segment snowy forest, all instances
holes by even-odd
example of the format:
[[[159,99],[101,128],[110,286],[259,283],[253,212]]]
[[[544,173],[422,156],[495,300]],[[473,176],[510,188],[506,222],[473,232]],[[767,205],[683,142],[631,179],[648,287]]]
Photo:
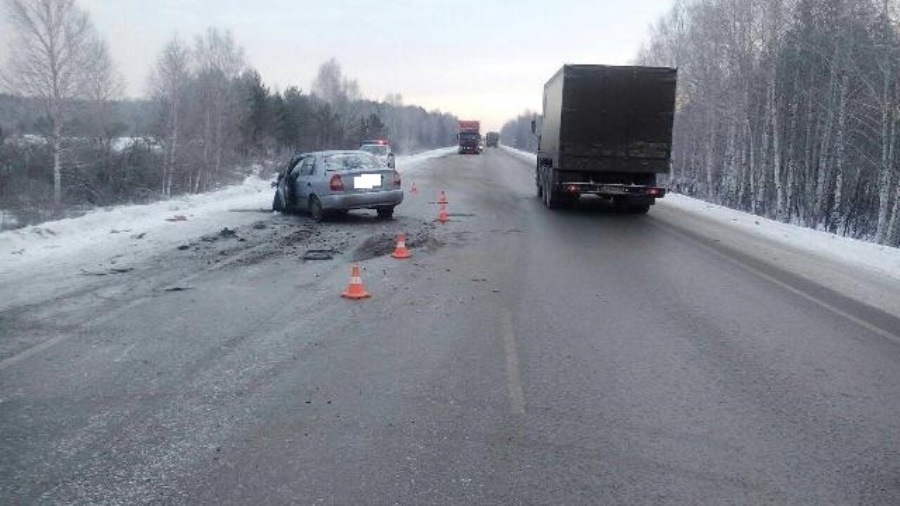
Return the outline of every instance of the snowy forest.
[[[900,69],[900,48],[894,0],[680,0],[653,28],[637,59],[638,64],[678,67],[679,77],[671,185],[683,193],[766,217],[890,245],[900,245],[900,190],[896,148],[899,116],[897,74]]]
[[[769,218],[893,246],[900,246],[900,172],[897,168],[900,55],[896,0],[677,0],[669,12],[651,27],[649,38],[636,57],[635,64],[678,68],[678,87],[670,187],[681,193]],[[501,143],[533,152],[537,147],[529,128],[533,113],[527,112],[503,125]]]
[[[295,152],[337,148],[357,148],[364,138],[390,138],[397,153],[402,154],[454,144],[457,125],[455,116],[404,104],[401,94],[393,94],[379,101],[365,99],[358,81],[345,76],[336,59],[322,63],[308,91],[296,85],[279,91],[268,88],[230,32],[212,28],[189,39],[175,36],[159,51],[157,60],[150,64],[146,98],[123,100],[123,81],[110,56],[107,43],[75,0],[6,0],[4,12],[13,31],[8,59],[0,64],[0,156],[0,229],[20,227],[102,206],[147,202],[182,194],[204,192],[280,166]],[[44,39],[58,41],[53,45],[41,44]]]
[[[540,125],[540,112],[534,112],[530,110],[526,110],[519,116],[504,123],[500,131],[501,143],[521,150],[532,152],[536,152],[538,148],[537,136],[531,130],[531,121],[536,120]]]

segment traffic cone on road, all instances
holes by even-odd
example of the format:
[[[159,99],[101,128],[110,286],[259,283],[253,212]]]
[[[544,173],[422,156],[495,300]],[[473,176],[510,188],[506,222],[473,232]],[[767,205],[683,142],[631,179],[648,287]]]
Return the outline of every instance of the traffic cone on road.
[[[446,205],[448,202],[445,192],[442,190],[439,197],[438,204]]]
[[[398,234],[397,239],[397,244],[395,250],[391,256],[397,259],[407,259],[412,256],[411,252],[406,248],[405,234]]]
[[[449,216],[447,212],[446,204],[441,203],[443,204],[440,204],[440,210],[438,218],[438,221],[443,224],[449,221]]]
[[[348,299],[352,299],[356,300],[370,297],[370,294],[365,290],[361,278],[359,264],[353,264],[351,271],[351,277],[349,285],[347,289],[341,296]]]

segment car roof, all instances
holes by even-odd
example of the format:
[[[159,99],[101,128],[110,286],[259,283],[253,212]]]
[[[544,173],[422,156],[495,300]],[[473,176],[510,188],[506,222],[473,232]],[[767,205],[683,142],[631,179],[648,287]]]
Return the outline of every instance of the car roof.
[[[343,150],[327,150],[307,152],[300,153],[294,156],[294,159],[303,157],[312,156],[319,156],[341,154],[354,154],[365,153],[369,156],[369,153],[360,150],[347,149]]]

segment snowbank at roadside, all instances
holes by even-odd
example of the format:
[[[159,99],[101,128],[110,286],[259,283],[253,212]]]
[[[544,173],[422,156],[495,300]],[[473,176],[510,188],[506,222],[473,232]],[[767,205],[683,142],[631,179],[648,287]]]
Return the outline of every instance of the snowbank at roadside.
[[[747,233],[759,236],[788,245],[795,249],[830,258],[843,263],[860,265],[900,280],[900,249],[844,237],[829,233],[767,219],[758,216],[716,205],[680,194],[668,193],[662,201],[666,205],[704,216],[715,221],[735,227]],[[536,162],[536,155],[504,146],[508,152],[526,161],[533,166]]]
[[[241,184],[204,194],[184,196],[144,205],[126,205],[94,210],[80,217],[59,220],[0,233],[0,272],[38,261],[70,263],[78,257],[94,256],[99,259],[117,250],[143,249],[149,246],[170,246],[225,226],[236,227],[259,219],[259,214],[270,210],[273,194],[270,184],[273,180],[264,180],[254,176],[248,178]],[[410,173],[423,167],[427,161],[453,153],[456,147],[448,147],[396,158],[398,172]],[[227,221],[221,218],[224,212],[229,212]]]

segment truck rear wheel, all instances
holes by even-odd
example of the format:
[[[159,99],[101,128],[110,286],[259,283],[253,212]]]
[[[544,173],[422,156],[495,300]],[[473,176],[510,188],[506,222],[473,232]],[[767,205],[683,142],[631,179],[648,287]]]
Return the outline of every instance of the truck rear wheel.
[[[562,200],[558,193],[551,190],[545,189],[544,192],[545,204],[547,208],[552,209],[556,209],[560,208],[562,204]]]

